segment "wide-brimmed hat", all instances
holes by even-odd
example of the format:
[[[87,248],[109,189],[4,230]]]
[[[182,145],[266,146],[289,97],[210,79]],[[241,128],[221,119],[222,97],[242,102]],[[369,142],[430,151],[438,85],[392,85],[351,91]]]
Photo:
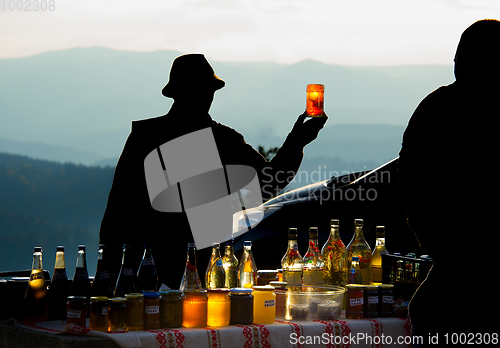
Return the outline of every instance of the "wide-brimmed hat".
[[[186,93],[186,89],[205,89],[214,91],[223,88],[226,83],[215,74],[213,69],[203,54],[186,54],[178,57],[173,61],[168,82],[166,86],[163,88],[162,93],[165,97],[175,98],[180,93]]]

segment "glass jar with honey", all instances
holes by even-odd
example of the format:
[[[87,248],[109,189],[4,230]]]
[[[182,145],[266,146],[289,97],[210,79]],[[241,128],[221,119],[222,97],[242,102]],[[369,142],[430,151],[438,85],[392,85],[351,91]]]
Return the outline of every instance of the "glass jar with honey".
[[[109,301],[108,297],[100,296],[95,297],[90,297],[90,309],[89,328],[92,330],[104,332],[108,331],[109,325],[109,318],[108,313],[109,305]]]
[[[253,286],[254,306],[254,324],[270,324],[274,323],[276,315],[275,308],[276,296],[274,292],[275,288],[272,286],[267,285],[265,286]]]
[[[122,297],[116,297],[110,299],[108,317],[109,315],[109,331],[127,330],[127,325],[126,298]]]
[[[144,319],[143,321],[144,313],[144,295],[140,293],[131,293],[125,295],[126,301],[126,305],[127,331],[140,331],[144,329]]]
[[[160,295],[158,292],[150,291],[143,291],[142,293],[144,296],[144,329],[160,329]]]
[[[183,303],[180,290],[171,290],[167,291],[160,291],[160,328],[177,328],[182,326],[183,322]]]
[[[251,325],[253,322],[253,303],[254,299],[252,294],[254,289],[248,288],[232,288],[230,296],[231,300],[231,317],[230,324],[245,325]]]
[[[229,325],[230,321],[231,313],[231,301],[229,295],[229,289],[223,288],[216,288],[212,289],[208,289],[207,318],[207,326],[225,326]]]
[[[185,291],[183,299],[183,327],[200,328],[207,326],[207,296],[206,291]]]

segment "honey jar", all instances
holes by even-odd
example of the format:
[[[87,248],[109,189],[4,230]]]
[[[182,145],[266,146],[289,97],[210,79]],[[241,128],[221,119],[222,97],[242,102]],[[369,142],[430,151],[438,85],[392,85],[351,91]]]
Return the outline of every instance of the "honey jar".
[[[187,291],[184,293],[183,304],[183,327],[192,327],[201,328],[207,326],[207,296],[206,291]]]
[[[265,286],[253,286],[254,306],[254,324],[270,324],[274,323],[276,314],[275,309],[276,296],[274,292],[275,288],[272,286],[267,285]]]
[[[144,295],[140,293],[131,293],[125,295],[126,301],[126,311],[127,331],[140,331],[144,329],[144,319],[143,321],[144,313]]]
[[[105,332],[108,331],[109,325],[109,318],[108,314],[109,308],[109,301],[108,297],[100,296],[96,297],[90,297],[90,311],[89,328],[92,330]]]
[[[230,321],[231,313],[231,301],[229,295],[229,289],[223,288],[217,288],[213,289],[207,289],[208,296],[207,311],[207,326],[225,326],[229,325]]]

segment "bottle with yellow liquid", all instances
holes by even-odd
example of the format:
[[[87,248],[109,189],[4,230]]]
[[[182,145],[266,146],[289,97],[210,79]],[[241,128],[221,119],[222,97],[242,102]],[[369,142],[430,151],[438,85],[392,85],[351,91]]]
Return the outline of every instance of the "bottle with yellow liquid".
[[[212,252],[211,257],[209,261],[205,275],[205,283],[206,289],[224,288],[225,284],[225,273],[221,256],[220,255],[220,243],[212,243]]]
[[[330,235],[322,250],[322,255],[324,262],[323,275],[325,284],[332,285],[336,285],[344,287],[347,283],[348,273],[349,270],[348,253],[346,248],[340,237],[339,220],[337,219],[331,219],[331,226]]]
[[[375,284],[382,284],[382,255],[388,253],[388,252],[385,246],[385,226],[376,226],[376,245],[374,250],[373,250],[371,262],[372,272],[372,282]]]
[[[33,251],[33,258],[32,269],[28,285],[25,293],[24,312],[25,321],[30,323],[43,322],[48,320],[48,295],[43,272],[42,251],[42,247],[35,247]]]
[[[253,256],[251,248],[251,241],[244,241],[244,251],[240,262],[238,275],[239,281],[239,287],[250,288],[257,284],[257,268]]]
[[[222,256],[222,261],[225,273],[225,287],[229,289],[234,288],[238,286],[238,260],[234,254],[234,242],[232,236],[226,237],[225,249],[225,253],[223,257]]]
[[[352,267],[352,257],[359,257],[359,266],[362,280],[362,284],[369,285],[371,280],[371,261],[372,253],[371,249],[366,241],[364,237],[363,230],[363,219],[355,219],[355,231],[353,236],[347,248],[349,256],[350,263],[349,264],[349,269],[353,268]]]
[[[287,287],[293,287],[302,286],[302,280],[303,260],[298,250],[297,233],[297,228],[289,228],[288,235],[288,246],[286,254],[283,257],[281,263],[283,271],[283,281],[287,282]]]
[[[311,227],[309,230],[309,246],[303,260],[303,285],[311,285],[320,286],[324,284],[323,277],[323,272],[324,262],[318,247],[318,229],[315,227]]]

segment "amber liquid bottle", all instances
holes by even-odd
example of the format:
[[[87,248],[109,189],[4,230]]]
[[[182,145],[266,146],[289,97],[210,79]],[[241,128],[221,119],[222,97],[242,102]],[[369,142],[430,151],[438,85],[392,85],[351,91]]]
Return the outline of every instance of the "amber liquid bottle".
[[[230,238],[226,238],[225,249],[225,253],[223,257],[222,256],[222,261],[225,273],[225,287],[230,289],[237,287],[238,283],[238,260],[234,254],[234,241],[232,237],[228,237]]]
[[[319,249],[318,244],[318,231],[316,227],[311,227],[309,230],[309,246],[307,251],[303,259],[303,285],[309,285],[320,286],[324,284],[323,273],[324,262]]]
[[[104,296],[109,298],[113,297],[113,291],[112,284],[110,276],[106,251],[106,246],[103,244],[99,244],[98,249],[98,257],[96,271],[94,279],[91,290],[91,296],[95,297],[100,296]]]
[[[56,251],[56,256],[54,270],[49,291],[49,314],[50,320],[66,320],[66,309],[67,297],[69,293],[69,287],[65,264],[65,251],[64,246],[57,246]]]
[[[42,251],[42,247],[35,247],[33,253],[33,258],[32,269],[28,285],[25,293],[24,304],[24,317],[25,321],[30,323],[43,322],[48,320],[48,295],[43,272]]]
[[[211,257],[209,261],[205,275],[205,283],[206,289],[224,288],[225,284],[225,273],[221,256],[220,255],[220,243],[212,243],[212,252]]]
[[[244,241],[244,251],[240,262],[238,275],[239,279],[239,287],[247,288],[251,288],[255,285],[257,285],[257,269],[256,265],[251,248],[252,246],[251,241]]]
[[[376,245],[373,251],[372,256],[371,262],[372,270],[372,282],[375,284],[382,284],[383,280],[383,276],[382,255],[388,253],[388,252],[385,246],[385,226],[376,226]]]
[[[90,280],[88,274],[86,262],[86,249],[85,245],[78,245],[77,258],[75,272],[72,282],[71,295],[76,296],[83,296],[87,297],[87,304],[90,298]]]
[[[359,267],[362,279],[362,284],[369,285],[371,281],[371,261],[372,253],[371,249],[366,241],[364,237],[363,230],[363,219],[355,219],[355,231],[353,236],[347,248],[350,262],[349,267],[350,271],[352,268],[352,257],[359,257]]]
[[[289,228],[288,235],[288,245],[286,253],[283,257],[281,263],[283,271],[283,281],[287,282],[287,287],[298,287],[302,286],[302,280],[303,260],[298,250],[297,232],[297,228]]]
[[[132,250],[130,244],[123,244],[123,251],[121,268],[118,277],[114,294],[115,297],[123,297],[127,294],[137,292],[135,276],[131,259],[132,255],[131,254]]]
[[[339,220],[337,219],[331,219],[331,229],[329,238],[322,249],[322,256],[324,260],[324,264],[323,273],[325,284],[332,285],[336,285],[344,287],[347,283],[348,279],[349,266],[348,253],[346,248],[340,237]]]
[[[144,245],[143,257],[140,264],[137,274],[137,283],[138,291],[158,291],[158,274],[157,270],[152,253],[151,247],[148,245]]]

